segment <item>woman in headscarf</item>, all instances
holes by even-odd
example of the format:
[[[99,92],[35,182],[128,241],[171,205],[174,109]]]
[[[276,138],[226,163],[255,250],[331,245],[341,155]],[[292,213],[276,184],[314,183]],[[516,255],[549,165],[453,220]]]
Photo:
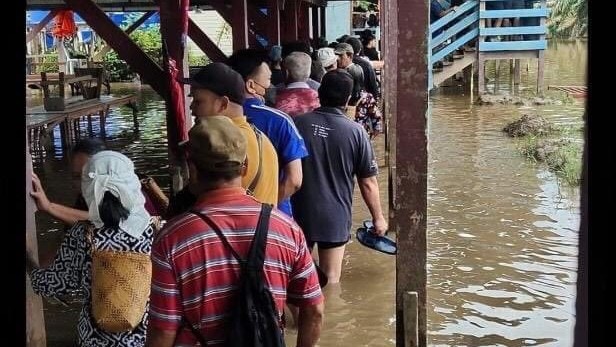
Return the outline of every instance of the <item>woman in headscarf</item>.
[[[47,297],[55,297],[62,296],[73,290],[83,290],[85,294],[84,304],[80,313],[77,330],[78,330],[78,346],[131,346],[139,347],[145,345],[146,328],[149,302],[147,305],[141,321],[133,330],[119,333],[110,333],[97,326],[92,315],[92,264],[91,249],[132,252],[150,255],[154,229],[154,221],[144,207],[145,200],[141,190],[141,184],[134,170],[133,162],[122,154],[112,151],[101,151],[93,156],[84,167],[81,177],[81,190],[88,208],[88,220],[78,222],[68,231],[52,264],[47,268],[36,268],[34,261],[27,255],[27,266],[33,289],[37,294]],[[87,236],[91,233],[91,239]]]

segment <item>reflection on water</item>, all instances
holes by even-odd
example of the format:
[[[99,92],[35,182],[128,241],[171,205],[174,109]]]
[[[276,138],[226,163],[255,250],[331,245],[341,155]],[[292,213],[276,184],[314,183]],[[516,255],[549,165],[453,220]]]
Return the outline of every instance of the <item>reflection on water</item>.
[[[579,217],[578,190],[561,187],[555,177],[519,155],[515,143],[500,131],[504,125],[526,113],[539,114],[558,124],[577,127],[582,125],[583,104],[579,102],[558,106],[523,107],[505,105],[476,107],[469,104],[468,98],[446,90],[432,97],[432,116],[430,120],[428,251],[428,316],[429,344],[437,346],[570,346],[573,335]],[[546,57],[546,85],[584,85],[586,56],[585,45],[573,43],[551,44]],[[535,88],[532,71],[525,83],[529,88]],[[548,96],[559,97],[550,91]]]
[[[577,256],[577,233],[579,221],[578,190],[561,187],[553,175],[518,155],[515,142],[500,132],[504,125],[526,113],[538,113],[559,124],[580,126],[583,105],[579,103],[551,106],[520,107],[511,105],[475,106],[459,91],[444,88],[432,97],[432,116],[429,121],[428,262],[428,339],[431,346],[567,346],[572,344]],[[319,347],[354,346],[395,346],[395,258],[368,249],[353,241],[347,247],[341,284],[326,287],[326,316]],[[110,148],[124,152],[134,160],[138,171],[154,176],[165,188],[169,186],[164,105],[149,88],[139,88],[134,85],[113,85],[112,92],[128,91],[140,94],[140,133],[132,130],[132,115],[129,109],[115,109],[108,120],[106,140]],[[546,84],[584,85],[586,54],[586,43],[551,43],[546,56]],[[78,189],[78,182],[71,181],[66,157],[57,140],[52,151],[34,162],[34,168],[54,201],[71,204]],[[54,301],[45,301],[48,346],[67,346],[75,334],[77,303],[66,307]],[[47,217],[38,214],[39,247],[43,263],[49,262],[63,236],[63,226]],[[358,228],[369,213],[356,189],[353,216],[354,228]],[[387,176],[384,170],[379,179],[383,202],[386,209]],[[382,137],[375,141],[380,164],[384,163]],[[532,69],[522,82],[530,88],[534,87]],[[297,336],[290,330],[286,341],[291,342]],[[87,136],[87,124],[82,124],[82,136]],[[98,121],[93,123],[94,133],[98,134]],[[28,102],[36,105],[37,99]]]

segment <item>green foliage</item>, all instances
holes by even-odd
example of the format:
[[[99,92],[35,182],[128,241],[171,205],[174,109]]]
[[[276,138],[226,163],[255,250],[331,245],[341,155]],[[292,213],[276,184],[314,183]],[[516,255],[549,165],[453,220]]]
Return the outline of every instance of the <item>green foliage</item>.
[[[547,136],[541,136],[529,135],[520,140],[519,146],[521,153],[534,162],[542,162],[546,164],[549,170],[553,172],[568,185],[573,186],[580,184],[582,165],[582,144],[576,140],[580,138],[581,129],[569,127],[558,127],[556,131]]]
[[[194,66],[204,66],[210,63],[210,61],[208,57],[204,55],[198,55],[194,54],[189,51],[188,56],[188,62],[189,66],[193,67]]]
[[[133,41],[149,56],[158,64],[162,66],[162,43],[159,25],[151,25],[146,28],[135,30],[130,36]],[[103,59],[106,70],[109,71],[111,82],[130,80],[135,77],[135,73],[128,66],[125,61],[121,60],[116,52],[110,50]]]
[[[588,0],[553,0],[548,2],[548,4],[551,9],[548,21],[548,31],[552,37],[561,38],[567,38],[586,37],[588,33]]]
[[[36,66],[36,74],[40,74],[42,72],[59,72],[58,58],[57,54],[53,54],[47,55],[42,58],[42,63]]]

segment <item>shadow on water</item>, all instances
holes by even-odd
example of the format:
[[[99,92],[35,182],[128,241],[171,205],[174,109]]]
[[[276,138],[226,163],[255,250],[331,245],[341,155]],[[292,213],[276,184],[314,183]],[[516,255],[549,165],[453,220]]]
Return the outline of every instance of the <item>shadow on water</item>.
[[[564,105],[523,107],[511,105],[477,106],[470,103],[470,98],[451,88],[443,88],[431,98],[432,115],[429,121],[428,232],[428,338],[430,346],[567,346],[572,345],[577,257],[577,232],[579,224],[578,190],[561,187],[554,175],[521,157],[514,142],[500,131],[504,125],[526,113],[538,113],[559,124],[581,125],[583,104],[578,102]],[[326,318],[319,346],[395,346],[395,258],[369,250],[353,240],[347,247],[341,284],[326,287]],[[151,89],[128,84],[112,86],[113,93],[140,93],[140,133],[132,130],[132,115],[129,109],[115,109],[108,120],[106,140],[110,148],[121,151],[133,159],[138,171],[154,176],[166,189],[169,185],[164,104]],[[586,43],[551,43],[546,56],[546,84],[584,85]],[[48,194],[55,201],[71,205],[78,190],[78,182],[71,181],[68,162],[57,139],[52,150],[34,163],[35,172],[40,175]],[[48,346],[68,346],[74,337],[79,304],[75,302],[67,308],[54,301],[45,301]],[[36,215],[42,263],[50,262],[63,235],[63,226],[45,216]],[[375,139],[375,147],[382,172],[379,178],[383,207],[387,209],[387,175],[384,166],[383,137]],[[356,188],[353,216],[353,232],[369,214]],[[532,69],[522,83],[529,88],[534,88]],[[288,331],[287,341],[292,342],[296,332]],[[94,134],[99,134],[97,122],[93,122]],[[87,125],[80,127],[87,137]],[[29,104],[36,104],[36,98],[31,98]]]

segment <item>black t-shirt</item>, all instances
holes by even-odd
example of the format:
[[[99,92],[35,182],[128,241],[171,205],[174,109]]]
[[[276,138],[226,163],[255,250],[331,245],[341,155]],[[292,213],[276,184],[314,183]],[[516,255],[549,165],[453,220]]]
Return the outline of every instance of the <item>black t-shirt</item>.
[[[353,56],[353,63],[361,67],[363,72],[364,82],[364,88],[366,92],[371,93],[373,97],[378,98],[380,97],[380,92],[379,87],[376,80],[376,74],[370,62],[363,58],[358,56]]]
[[[337,242],[348,241],[352,224],[351,211],[355,177],[366,178],[374,176],[378,173],[378,169],[371,144],[367,133],[361,125],[350,120],[339,108],[321,107],[312,112],[295,118],[297,128],[304,139],[309,155],[302,159],[303,181],[300,190],[291,197],[294,217],[303,230],[308,241]]]

